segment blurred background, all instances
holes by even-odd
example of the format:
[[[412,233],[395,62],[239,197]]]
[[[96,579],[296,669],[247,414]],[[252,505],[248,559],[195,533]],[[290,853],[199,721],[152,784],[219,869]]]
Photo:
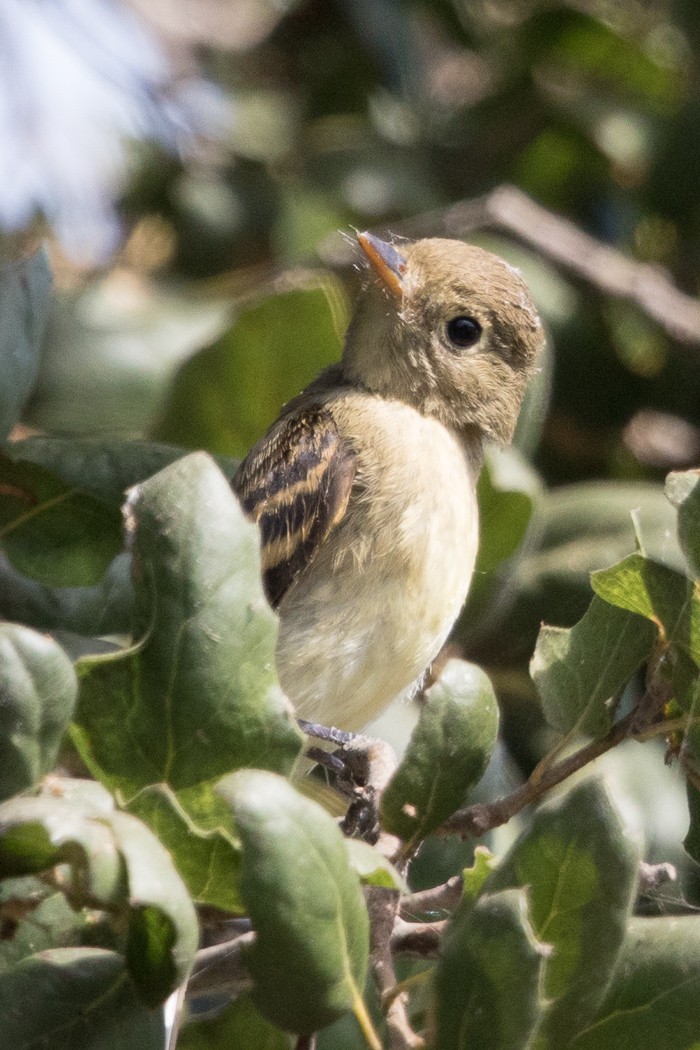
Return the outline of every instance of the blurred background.
[[[667,471],[700,462],[700,7],[695,0],[35,0],[4,0],[0,13],[0,248],[6,259],[48,240],[55,290],[36,387],[15,437],[39,433],[97,439],[138,437],[239,458],[275,417],[280,406],[338,354],[358,279],[352,229],[399,234],[464,236],[499,252],[524,271],[549,332],[549,357],[530,394],[513,451],[492,451],[480,487],[484,538],[473,592],[453,647],[490,670],[503,704],[505,745],[491,775],[490,790],[499,793],[529,770],[548,744],[526,669],[541,621],[569,626],[590,602],[589,571],[615,562],[635,547],[635,528],[648,553],[681,568],[674,517],[659,484]],[[609,771],[636,806],[650,840],[650,859],[678,859],[686,817],[680,782],[663,764],[663,750],[629,745]],[[414,717],[405,704],[382,727],[401,743]],[[440,853],[446,876],[465,859]]]

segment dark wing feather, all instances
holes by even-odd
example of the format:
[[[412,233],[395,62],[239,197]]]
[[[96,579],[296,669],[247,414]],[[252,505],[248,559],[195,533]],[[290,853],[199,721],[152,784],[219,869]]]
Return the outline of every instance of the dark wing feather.
[[[295,578],[311,561],[322,543],[345,515],[356,469],[356,453],[341,437],[331,413],[323,407],[311,407],[284,418],[255,446],[241,464],[231,483],[248,515],[258,523],[261,533],[263,577],[267,598],[276,607]]]

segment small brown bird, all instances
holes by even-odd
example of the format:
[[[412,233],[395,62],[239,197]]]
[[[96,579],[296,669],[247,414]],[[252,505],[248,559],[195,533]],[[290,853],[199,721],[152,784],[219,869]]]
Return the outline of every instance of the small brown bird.
[[[478,511],[475,492],[485,441],[510,442],[528,380],[533,375],[544,341],[541,323],[520,274],[494,254],[455,240],[427,239],[395,246],[363,232],[357,239],[368,261],[370,276],[349,326],[341,361],[329,368],[284,408],[278,420],[245,457],[232,483],[248,515],[260,525],[265,589],[280,618],[277,658],[280,681],[300,717],[349,730],[361,729],[394,698],[415,686],[444,643],[466,599],[478,547]]]

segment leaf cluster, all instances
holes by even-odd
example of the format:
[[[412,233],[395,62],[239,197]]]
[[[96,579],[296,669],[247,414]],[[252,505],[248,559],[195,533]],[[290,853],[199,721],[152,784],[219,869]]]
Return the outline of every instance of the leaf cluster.
[[[643,842],[604,783],[586,778],[543,805],[497,858],[477,853],[475,866],[443,885],[435,879],[420,894],[408,888],[413,859],[450,828],[472,836],[502,825],[602,752],[625,740],[667,735],[687,776],[690,822],[685,848],[700,861],[699,687],[700,673],[700,488],[697,471],[672,474],[667,481],[668,515],[677,520],[679,552],[673,567],[645,551],[642,524],[637,551],[590,577],[595,596],[572,628],[541,627],[530,667],[543,718],[556,740],[526,782],[504,798],[477,797],[496,748],[500,718],[493,685],[483,670],[461,659],[448,660],[429,689],[401,761],[374,787],[379,829],[370,843],[345,838],[330,812],[329,795],[293,778],[303,741],[274,672],[277,621],[261,591],[257,531],[244,517],[225,478],[231,462],[160,443],[38,437],[5,443],[0,461],[0,537],[3,547],[0,641],[0,1005],[0,1043],[22,1047],[162,1047],[168,1025],[165,1008],[189,985],[194,1006],[225,986],[230,1000],[212,1018],[193,1015],[180,1031],[179,1046],[283,1046],[319,1031],[318,1045],[413,1046],[598,1049],[620,1045],[622,1017],[629,1046],[690,1047],[698,1034],[697,917],[652,918],[636,915]],[[555,529],[536,520],[541,488],[521,458],[490,455],[478,492],[487,530],[472,607],[497,626],[514,606],[512,571],[554,546]],[[241,347],[254,346],[260,315],[274,325],[320,304],[314,288],[255,304],[256,324],[246,314],[230,338]],[[37,307],[30,279],[16,287],[32,332]],[[0,420],[5,437],[25,403],[21,386]],[[421,963],[402,979],[399,970],[417,953]],[[202,929],[213,940],[197,952]],[[366,988],[372,974],[379,1001]]]

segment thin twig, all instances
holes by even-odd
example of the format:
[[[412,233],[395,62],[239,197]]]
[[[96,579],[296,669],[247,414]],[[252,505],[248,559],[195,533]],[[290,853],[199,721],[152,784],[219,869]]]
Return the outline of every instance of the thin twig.
[[[251,989],[252,982],[243,957],[254,941],[254,933],[249,932],[240,935],[228,941],[210,946],[199,950],[196,955],[194,968],[188,985],[187,996],[191,998],[224,990],[235,995]]]
[[[537,801],[554,787],[624,740],[637,725],[638,712],[636,708],[614,725],[606,735],[593,741],[570,756],[545,769],[536,781],[529,780],[510,795],[490,803],[472,805],[456,812],[442,826],[442,831],[462,834],[463,838],[477,837],[505,823],[527,806]]]

